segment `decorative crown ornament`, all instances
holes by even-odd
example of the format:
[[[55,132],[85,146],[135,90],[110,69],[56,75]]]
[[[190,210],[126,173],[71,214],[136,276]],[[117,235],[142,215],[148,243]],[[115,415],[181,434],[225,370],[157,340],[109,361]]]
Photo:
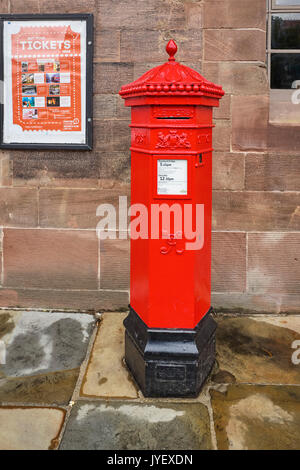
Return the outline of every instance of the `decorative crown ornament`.
[[[220,99],[224,94],[222,87],[207,80],[196,71],[176,61],[174,57],[177,51],[177,45],[172,38],[166,46],[166,50],[169,56],[168,61],[150,70],[133,82],[126,85],[122,86],[119,93],[122,98],[133,96],[158,95],[194,95],[211,97]]]

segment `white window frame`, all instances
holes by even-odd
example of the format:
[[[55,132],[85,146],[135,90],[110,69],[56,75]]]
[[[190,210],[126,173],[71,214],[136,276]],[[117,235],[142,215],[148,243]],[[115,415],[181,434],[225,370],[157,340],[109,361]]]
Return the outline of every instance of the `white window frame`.
[[[275,5],[275,0],[267,0],[267,26],[268,24],[267,33],[267,48],[266,52],[267,56],[267,63],[268,75],[270,90],[271,88],[271,54],[273,53],[300,54],[300,47],[297,49],[272,49],[271,36],[272,14],[283,13],[300,13],[300,6],[279,6],[281,7]]]
[[[271,0],[271,9],[274,10],[278,10],[285,11],[287,10],[288,12],[293,11],[300,11],[300,5],[276,5],[276,0]]]
[[[267,14],[267,36],[266,59],[268,74],[270,95],[269,108],[270,113],[269,117],[269,121],[273,124],[281,126],[290,125],[295,125],[299,126],[300,118],[300,108],[291,104],[292,102],[292,95],[295,90],[291,89],[271,89],[271,54],[276,53],[284,53],[282,54],[291,53],[300,54],[300,45],[298,49],[272,49],[271,39],[272,15],[282,13],[300,13],[300,6],[280,6],[275,4],[275,0],[266,0]]]

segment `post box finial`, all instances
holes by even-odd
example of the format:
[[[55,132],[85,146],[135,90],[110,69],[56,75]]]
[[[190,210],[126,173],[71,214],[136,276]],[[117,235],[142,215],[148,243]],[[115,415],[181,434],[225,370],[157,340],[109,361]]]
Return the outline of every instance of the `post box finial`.
[[[174,57],[177,51],[177,46],[174,40],[172,38],[168,43],[166,47],[166,50],[169,55],[170,56],[168,60],[171,61],[175,61],[175,57]]]

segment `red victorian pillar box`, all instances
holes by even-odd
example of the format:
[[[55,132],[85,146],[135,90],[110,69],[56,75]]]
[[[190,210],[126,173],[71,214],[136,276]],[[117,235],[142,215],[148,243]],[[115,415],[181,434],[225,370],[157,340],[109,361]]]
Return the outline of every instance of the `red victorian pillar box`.
[[[141,230],[140,236],[131,234],[130,312],[124,323],[126,329],[125,348],[126,363],[145,396],[197,396],[213,366],[215,358],[215,335],[216,325],[211,315],[211,224],[212,192],[212,111],[224,94],[221,87],[208,81],[195,71],[177,62],[174,57],[177,50],[176,45],[172,39],[166,49],[170,57],[167,62],[149,71],[137,80],[121,88],[120,95],[131,108],[131,205],[135,207],[136,215],[146,214],[148,234]]]

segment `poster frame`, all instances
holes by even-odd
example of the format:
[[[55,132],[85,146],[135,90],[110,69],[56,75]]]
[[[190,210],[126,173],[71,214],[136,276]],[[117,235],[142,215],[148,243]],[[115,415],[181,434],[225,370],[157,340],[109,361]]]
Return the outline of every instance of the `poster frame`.
[[[1,86],[0,121],[0,149],[21,149],[54,150],[92,150],[93,142],[93,49],[94,43],[93,39],[94,33],[94,27],[93,14],[85,13],[80,14],[0,14],[0,74]],[[75,143],[62,143],[58,142],[48,143],[29,143],[25,142],[11,143],[7,143],[3,142],[3,128],[5,116],[4,111],[3,95],[4,65],[4,21],[36,21],[38,22],[44,20],[86,20],[86,85],[85,96],[86,109],[85,118],[86,122],[85,131],[85,143],[81,144]]]

